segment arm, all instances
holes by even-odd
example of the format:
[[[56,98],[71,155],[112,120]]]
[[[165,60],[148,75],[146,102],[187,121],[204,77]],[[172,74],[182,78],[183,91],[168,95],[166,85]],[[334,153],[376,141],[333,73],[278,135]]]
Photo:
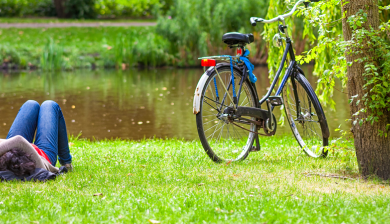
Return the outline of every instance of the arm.
[[[26,139],[19,135],[16,136],[11,138],[0,142],[0,155],[4,154],[5,153],[11,149],[16,148],[21,150],[27,153],[27,154],[31,154],[31,158],[36,162],[36,168],[45,168],[45,167],[39,155],[36,151]]]

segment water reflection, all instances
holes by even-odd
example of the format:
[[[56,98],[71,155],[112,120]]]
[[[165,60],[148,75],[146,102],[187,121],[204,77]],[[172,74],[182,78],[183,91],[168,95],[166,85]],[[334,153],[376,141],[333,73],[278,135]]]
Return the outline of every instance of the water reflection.
[[[190,139],[198,139],[195,122],[195,117],[192,113],[192,102],[194,90],[202,73],[202,69],[159,69],[157,70],[104,71],[82,71],[53,73],[32,73],[4,74],[0,75],[0,138],[5,138],[10,127],[21,105],[28,99],[33,99],[41,103],[45,100],[54,100],[59,103],[62,108],[67,124],[69,134],[77,135],[82,132],[82,137],[99,139],[114,138],[138,139],[156,137],[160,138],[171,137]],[[349,115],[349,110],[347,96],[339,92],[335,92],[334,98],[337,106],[337,112],[326,109],[326,114],[332,132],[341,123],[345,129],[349,126],[345,121]],[[264,95],[269,84],[266,67],[257,67],[254,72],[258,78],[257,86],[260,96]],[[310,75],[312,67],[305,67],[307,77],[313,85],[317,78]],[[289,127],[279,127],[278,134],[290,132]]]

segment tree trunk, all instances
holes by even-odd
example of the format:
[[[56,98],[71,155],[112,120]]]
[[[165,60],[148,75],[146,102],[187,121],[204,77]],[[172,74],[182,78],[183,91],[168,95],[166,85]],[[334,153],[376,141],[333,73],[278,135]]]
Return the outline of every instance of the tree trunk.
[[[359,126],[359,122],[352,126],[352,130],[354,137],[354,143],[360,172],[365,177],[373,174],[385,179],[390,179],[390,136],[386,137],[384,135],[380,136],[380,131],[387,133],[386,128],[386,124],[390,123],[390,112],[383,110],[384,115],[378,118],[380,119],[372,125],[368,121]],[[357,105],[358,100],[362,100],[362,97],[367,93],[370,97],[369,88],[363,90],[363,87],[366,82],[363,77],[365,63],[355,62],[355,60],[364,57],[372,58],[374,52],[370,51],[372,46],[365,45],[366,41],[360,45],[363,49],[352,46],[347,49],[346,56],[347,62],[353,62],[352,66],[348,66],[347,70],[348,82],[347,84],[349,97],[358,95],[350,105],[351,117],[352,117],[352,123],[357,119],[361,120],[367,118],[373,111],[368,111],[365,113],[361,113],[357,116],[352,116],[354,114],[365,107],[363,101]],[[378,0],[343,0],[342,12],[346,15],[342,22],[344,39],[346,41],[351,40],[353,31],[350,27],[347,18],[354,15],[361,10],[368,14],[367,21],[361,28],[369,29],[371,27],[377,30],[380,24],[379,17]],[[357,53],[350,54],[349,51],[361,53]]]
[[[54,5],[56,9],[58,19],[59,18],[65,18],[67,17],[65,11],[65,1],[67,0],[53,0]]]

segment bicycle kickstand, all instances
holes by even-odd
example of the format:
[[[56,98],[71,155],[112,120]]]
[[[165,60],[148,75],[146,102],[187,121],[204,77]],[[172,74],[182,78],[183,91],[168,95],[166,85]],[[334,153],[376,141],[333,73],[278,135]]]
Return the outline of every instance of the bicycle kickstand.
[[[260,146],[259,135],[257,134],[255,134],[256,146],[253,146],[252,144],[251,152],[256,152],[260,151],[261,147]]]

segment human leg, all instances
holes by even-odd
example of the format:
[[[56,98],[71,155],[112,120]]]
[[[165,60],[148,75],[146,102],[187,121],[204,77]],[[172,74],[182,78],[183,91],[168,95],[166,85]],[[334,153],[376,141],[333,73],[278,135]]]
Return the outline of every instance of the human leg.
[[[23,104],[18,113],[12,125],[6,138],[8,139],[13,137],[17,135],[21,135],[23,137],[28,141],[32,143],[37,125],[37,123],[39,112],[40,107],[38,103],[37,102],[32,100],[28,100]]]
[[[37,130],[35,143],[38,147],[44,151],[51,161],[52,165],[55,165],[57,160],[57,155],[61,164],[67,164],[71,163],[72,157],[71,158],[69,147],[65,121],[60,106],[56,102],[52,101],[45,101],[41,106],[38,118]]]

